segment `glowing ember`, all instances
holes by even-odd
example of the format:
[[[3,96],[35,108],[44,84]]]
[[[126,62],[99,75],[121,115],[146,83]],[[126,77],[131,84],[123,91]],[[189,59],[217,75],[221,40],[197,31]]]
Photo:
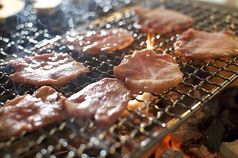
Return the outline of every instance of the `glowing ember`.
[[[160,156],[166,151],[171,148],[177,149],[177,150],[181,151],[180,145],[179,143],[181,142],[177,142],[174,140],[173,139],[170,135],[167,135],[159,144],[157,148],[156,149],[155,153],[155,157],[159,157]],[[184,155],[183,154],[184,158],[190,158],[190,156]]]
[[[147,35],[147,42],[146,40],[147,45],[147,49],[154,49],[154,45],[155,35],[153,31],[149,31]]]

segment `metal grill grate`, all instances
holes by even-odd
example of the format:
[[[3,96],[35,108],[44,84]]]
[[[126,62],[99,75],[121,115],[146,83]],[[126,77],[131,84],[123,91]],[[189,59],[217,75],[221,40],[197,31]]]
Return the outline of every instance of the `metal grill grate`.
[[[173,55],[179,64],[182,72],[184,73],[184,80],[178,87],[170,89],[159,95],[142,93],[131,97],[131,101],[136,101],[140,103],[140,107],[135,109],[128,107],[126,113],[111,126],[107,128],[100,127],[94,124],[94,120],[82,120],[69,117],[66,121],[57,122],[32,132],[22,132],[19,136],[0,141],[0,157],[91,157],[120,157],[124,154],[125,157],[135,157],[148,156],[156,146],[159,141],[163,139],[167,134],[175,129],[188,118],[200,109],[208,101],[237,78],[237,69],[238,71],[237,57],[226,59],[215,59],[209,62],[199,63],[192,61],[184,62],[174,53],[173,44],[178,36],[182,32],[177,32],[164,35],[155,34],[155,50],[159,53],[167,53]],[[13,71],[11,67],[6,65],[5,61],[26,55],[33,55],[37,53],[60,52],[68,53],[75,59],[90,68],[90,72],[80,76],[66,84],[54,88],[68,97],[81,89],[87,85],[106,77],[113,77],[113,66],[118,65],[122,59],[124,55],[133,53],[134,50],[138,50],[146,48],[147,34],[141,32],[133,28],[135,17],[130,7],[125,8],[125,5],[114,10],[112,8],[107,12],[112,14],[108,16],[104,12],[103,17],[96,17],[97,19],[86,23],[79,26],[76,30],[89,29],[98,29],[116,27],[121,27],[130,31],[136,40],[128,47],[113,54],[89,55],[80,55],[72,51],[66,46],[61,44],[60,40],[64,39],[64,35],[54,36],[61,33],[56,31],[34,27],[28,27],[28,25],[17,24],[15,29],[12,34],[2,33],[0,38],[1,50],[0,87],[0,101],[2,107],[8,99],[11,99],[18,95],[22,95],[27,93],[32,94],[38,87],[14,83],[8,79],[8,75]],[[230,29],[238,34],[238,13],[230,10],[188,1],[175,1],[171,0],[165,1],[155,1],[151,0],[146,2],[140,1],[135,2],[131,1],[126,5],[133,6],[136,4],[141,6],[150,8],[157,7],[164,7],[173,9],[189,15],[193,17],[195,22],[194,28],[207,31],[218,31]],[[36,12],[31,9],[30,4],[26,7],[25,12],[30,13],[23,17],[29,20],[24,24],[32,22],[32,15],[37,16]],[[26,31],[24,36],[20,40],[20,34],[23,30]],[[29,39],[34,36],[34,41]],[[142,98],[146,96],[150,99]]]

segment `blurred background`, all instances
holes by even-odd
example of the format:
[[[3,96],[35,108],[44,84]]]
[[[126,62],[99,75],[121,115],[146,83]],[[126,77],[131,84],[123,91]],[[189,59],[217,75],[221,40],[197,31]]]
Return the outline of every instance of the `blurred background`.
[[[236,7],[238,10],[238,0],[194,0],[196,1],[210,3],[214,3],[214,4],[227,6],[235,9]]]

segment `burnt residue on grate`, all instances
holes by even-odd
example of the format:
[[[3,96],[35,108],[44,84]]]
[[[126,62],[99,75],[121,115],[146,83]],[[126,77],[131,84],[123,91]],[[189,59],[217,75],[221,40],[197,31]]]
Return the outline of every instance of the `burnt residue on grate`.
[[[59,6],[54,13],[50,15],[44,14],[40,15],[28,4],[23,12],[25,21],[19,23],[9,31],[4,24],[0,25],[3,29],[0,39],[0,63],[0,106],[3,106],[6,101],[13,98],[18,95],[31,94],[39,87],[14,83],[8,78],[9,74],[13,73],[12,67],[6,64],[6,61],[20,57],[53,52],[60,52],[69,53],[74,59],[83,63],[90,71],[65,84],[54,88],[68,97],[80,90],[87,85],[106,77],[113,77],[113,67],[119,64],[124,55],[133,53],[133,51],[146,48],[147,34],[141,32],[133,27],[135,20],[135,15],[130,6],[140,5],[142,7],[152,8],[157,7],[164,7],[179,11],[193,17],[195,22],[194,28],[207,31],[219,31],[229,29],[237,33],[238,21],[238,13],[227,10],[188,1],[171,0],[165,1],[136,1],[107,1],[90,1],[91,11],[78,11],[84,7],[75,5],[76,1],[72,3],[64,2],[64,6]],[[200,109],[204,104],[237,78],[237,57],[229,59],[215,59],[206,63],[197,63],[193,61],[183,62],[178,55],[174,53],[173,44],[181,32],[174,32],[164,35],[155,34],[155,51],[158,53],[166,53],[171,54],[175,58],[184,74],[184,80],[178,87],[172,88],[160,94],[143,93],[131,96],[131,102],[137,102],[137,107],[129,106],[123,115],[112,126],[105,128],[96,125],[93,120],[80,120],[69,116],[67,120],[53,123],[38,130],[27,133],[23,132],[18,136],[5,140],[0,140],[0,157],[81,157],[85,156],[98,157],[121,157],[124,155],[131,157],[137,157],[148,154],[159,141],[167,134],[176,128],[191,115]],[[128,47],[122,50],[116,51],[112,54],[106,52],[99,55],[82,54],[71,50],[68,46],[62,45],[61,40],[65,38],[64,33],[73,27],[68,23],[64,23],[59,19],[58,15],[65,17],[67,22],[73,22],[76,31],[89,30],[96,30],[108,28],[119,27],[129,30],[136,40]],[[88,21],[84,22],[77,16],[82,13]],[[72,10],[64,10],[68,7],[72,7]]]

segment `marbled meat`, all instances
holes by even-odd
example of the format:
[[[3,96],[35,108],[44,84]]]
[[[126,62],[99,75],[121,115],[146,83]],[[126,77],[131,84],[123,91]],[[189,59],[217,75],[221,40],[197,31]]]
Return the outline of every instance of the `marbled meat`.
[[[174,42],[174,47],[177,53],[185,59],[190,60],[190,59],[202,61],[203,60],[208,60],[216,58],[219,58],[230,57],[238,55],[238,39],[235,35],[235,33],[231,31],[213,32],[209,32],[201,31],[193,29],[189,29],[181,34],[177,39],[175,43]]]
[[[130,98],[130,91],[125,87],[123,82],[114,78],[105,78],[87,86],[80,91],[74,94],[68,98],[65,102],[65,107],[69,114],[76,117],[84,119],[90,119],[94,118],[96,123],[100,125],[106,126],[110,125],[116,121],[116,120],[122,113],[125,109]]]
[[[186,15],[177,11],[168,9],[161,8],[149,9],[144,9],[137,7],[134,10],[137,18],[135,24],[134,23],[135,28],[137,28],[145,32],[156,32],[160,34],[164,34],[169,33],[173,31],[178,31],[185,30],[193,26],[193,21],[192,17]]]
[[[176,62],[171,55],[167,54],[156,54],[153,50],[146,49],[139,51],[135,51],[132,55],[128,55],[124,56],[124,58],[118,66],[114,66],[114,70],[113,68],[115,78],[119,79],[125,82],[125,84],[128,88],[133,93],[145,92],[160,93],[173,87],[177,86],[183,79],[183,74],[180,70]]]
[[[31,57],[17,58],[19,59],[9,61],[8,64],[13,66],[14,73],[10,74],[9,77],[11,80],[18,83],[36,85],[34,86],[47,85],[53,85],[55,86],[60,85],[66,83],[71,80],[75,79],[77,76],[81,74],[89,71],[89,69],[85,67],[82,63],[75,61],[69,54],[59,53],[51,53],[47,54],[39,55]]]
[[[27,94],[22,96],[18,96],[11,100],[7,102],[4,106],[0,108],[0,139],[6,139],[12,136],[14,136],[24,131],[32,131],[39,128],[54,122],[65,119],[67,118],[63,109],[63,103],[66,98],[60,93],[56,92],[56,90],[48,86],[44,86],[36,90],[33,95]]]
[[[81,33],[77,33],[73,35],[66,36],[65,42],[64,40],[63,43],[66,43],[73,51],[81,53],[95,54],[106,53],[112,53],[117,50],[120,50],[128,46],[134,41],[134,37],[130,34],[130,32],[124,29],[120,28],[113,28],[109,29],[102,29],[98,31],[86,31]]]

